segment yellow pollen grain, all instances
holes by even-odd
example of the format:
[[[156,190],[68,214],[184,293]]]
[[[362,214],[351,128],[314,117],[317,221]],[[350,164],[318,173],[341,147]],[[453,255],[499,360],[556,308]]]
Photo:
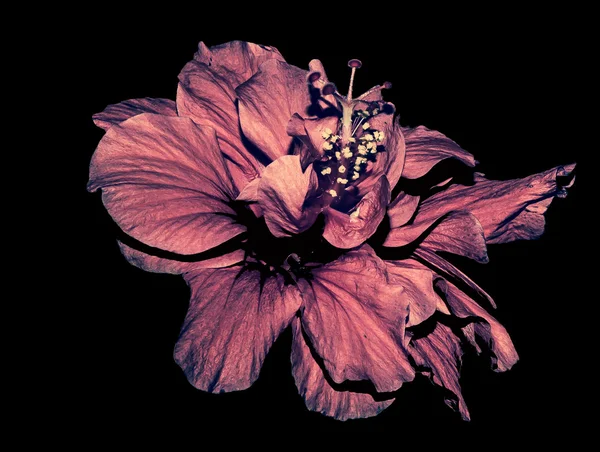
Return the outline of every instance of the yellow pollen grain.
[[[330,150],[334,147],[333,146],[332,144],[328,142],[324,142],[322,146],[323,149],[326,150]]]
[[[331,173],[331,168],[329,167],[326,168],[321,171],[322,176],[323,175],[326,175]]]
[[[335,155],[338,160],[341,159],[341,154],[338,150],[337,152],[336,150]]]
[[[344,165],[340,165],[338,169],[338,170],[340,173],[344,173],[346,171],[346,167]]]
[[[348,182],[348,180],[343,178],[338,177],[337,179],[337,183],[343,184],[347,184]]]
[[[370,124],[367,122],[362,125],[363,130],[368,130],[370,128]]]
[[[337,197],[337,193],[336,191],[332,189],[333,190],[329,190],[328,193],[333,197]]]

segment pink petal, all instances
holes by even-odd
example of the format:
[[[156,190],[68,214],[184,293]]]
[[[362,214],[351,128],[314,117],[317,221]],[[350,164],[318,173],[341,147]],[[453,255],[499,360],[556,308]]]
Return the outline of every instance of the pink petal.
[[[434,383],[453,392],[456,398],[446,398],[446,404],[459,412],[464,420],[470,420],[470,415],[462,394],[459,380],[461,360],[463,352],[461,347],[459,338],[454,334],[450,328],[438,322],[433,332],[424,337],[412,340],[410,350],[411,354],[417,365],[428,368]]]
[[[385,247],[401,247],[420,240],[419,247],[436,251],[443,251],[468,257],[482,263],[488,263],[486,243],[482,227],[477,218],[467,211],[455,211],[439,216],[429,216],[420,209],[413,222],[403,226],[392,226],[389,233],[384,242]]]
[[[130,264],[145,271],[157,273],[182,274],[195,270],[205,268],[218,268],[230,266],[238,263],[244,260],[245,254],[242,249],[235,250],[219,256],[195,261],[190,261],[178,260],[174,258],[160,257],[146,253],[128,246],[121,242],[117,242],[123,255]]]
[[[266,223],[271,233],[277,237],[287,237],[304,231],[312,226],[320,211],[307,205],[307,199],[314,195],[318,186],[318,179],[311,165],[303,173],[299,156],[283,156],[270,164],[264,170],[258,186],[258,202],[263,212]]]
[[[434,280],[438,278],[431,270],[424,265],[412,259],[406,259],[398,261],[385,261],[386,266],[389,273],[394,276],[394,283],[401,285],[404,289],[400,296],[402,303],[408,306],[409,313],[406,327],[411,327],[419,324],[431,317],[437,310],[445,313],[449,313],[442,299],[436,293],[434,289]]]
[[[397,184],[402,174],[405,163],[406,153],[406,146],[405,139],[398,121],[396,121],[389,131],[388,139],[384,141],[386,161],[386,176],[392,188]]]
[[[402,177],[411,179],[415,179],[424,175],[432,169],[435,165],[443,160],[450,158],[456,159],[471,167],[475,166],[476,162],[473,156],[469,153],[465,151],[457,144],[438,131],[430,130],[423,126],[419,126],[416,128],[403,128],[404,136],[406,144],[406,157]]]
[[[343,389],[326,377],[323,370],[312,355],[310,348],[302,334],[300,318],[296,318],[292,323],[293,334],[292,353],[291,357],[293,374],[299,393],[304,399],[308,409],[336,419],[342,421],[350,419],[371,417],[376,415],[393,403],[394,399],[376,401],[369,393],[358,393]]]
[[[94,191],[101,188],[104,205],[117,224],[130,236],[149,246],[180,254],[196,254],[212,248],[244,232],[245,228],[235,222],[235,213],[228,204],[236,195],[215,138],[214,131],[208,128],[200,128],[189,119],[148,114],[141,114],[110,128],[100,142],[91,162],[88,189]]]
[[[227,80],[218,74],[211,68],[197,61],[191,61],[183,69],[179,75],[179,83],[177,93],[177,108],[179,116],[189,117],[196,123],[202,126],[209,126],[215,130],[221,151],[226,155],[230,172],[239,191],[245,186],[247,182],[257,177],[262,169],[262,164],[246,148],[243,143],[240,131],[239,118],[235,103],[236,99],[234,88]]]
[[[214,393],[234,391],[246,389],[257,379],[266,354],[277,337],[291,322],[301,303],[301,297],[296,287],[285,285],[282,276],[263,276],[260,271],[238,267],[198,270],[185,276],[191,290],[190,304],[174,354],[175,360],[183,370],[190,383],[199,389]]]
[[[313,278],[307,281],[299,280],[304,299],[304,311],[302,315],[302,327],[318,355],[322,357],[324,366],[334,382],[370,380],[378,392],[391,392],[398,389],[402,383],[414,379],[414,373],[406,352],[404,329],[408,311],[401,298],[402,286],[394,283],[384,264],[370,247],[366,245],[344,255],[337,260],[313,270]]]
[[[442,279],[436,282],[436,286],[442,291],[452,314],[462,318],[468,318],[475,317],[476,319],[473,324],[463,328],[468,339],[470,336],[468,333],[469,328],[477,336],[483,340],[490,348],[493,353],[492,362],[495,371],[502,372],[510,369],[518,360],[518,356],[511,339],[506,330],[499,322],[473,300],[460,290],[454,284]],[[473,338],[471,338],[472,344],[475,348],[478,348],[478,342]]]
[[[202,42],[199,43],[198,50],[194,56],[195,60],[208,66],[219,75],[228,81],[231,86],[236,87],[252,77],[257,72],[260,65],[266,61],[272,59],[280,61],[284,61],[283,57],[277,49],[273,47],[241,41],[233,41],[209,48]]]
[[[479,221],[474,215],[464,212],[452,212],[442,221],[435,227],[431,231],[420,244],[420,247],[435,251],[441,251],[464,256],[472,259],[480,263],[485,263],[489,262],[483,229]]]
[[[300,153],[303,169],[315,160],[323,156],[322,146],[325,141],[322,134],[325,129],[335,130],[338,120],[337,116],[330,116],[322,118],[302,118],[299,114],[295,113],[291,118],[286,127],[286,131],[289,136],[297,138],[304,144]]]
[[[245,136],[271,159],[274,160],[289,153],[289,149],[293,139],[287,133],[287,125],[293,114],[297,113],[303,117],[307,116],[307,110],[311,103],[306,76],[307,72],[298,68],[276,60],[269,60],[261,65],[258,72],[249,80],[236,89],[241,127]]]
[[[366,194],[352,211],[348,213],[344,213],[328,207],[324,209],[325,219],[325,225],[323,233],[323,237],[330,243],[336,247],[344,249],[353,248],[358,246],[364,242],[374,234],[385,215],[387,206],[390,200],[390,188],[387,180],[385,176],[381,176],[372,188],[370,192]],[[352,216],[352,213],[358,211],[358,216]]]
[[[393,181],[388,178],[390,189],[394,189],[393,188],[400,177],[404,160],[404,141],[399,124],[394,123],[392,113],[380,113],[368,120],[372,130],[378,130],[384,132],[384,139],[383,144],[385,148],[385,152],[381,152],[377,154],[376,159],[371,168],[367,173],[367,177],[359,181],[356,185],[359,190],[359,194],[362,195],[369,193],[382,175],[389,175],[396,180]]]
[[[395,229],[405,225],[413,216],[417,209],[420,200],[420,196],[414,196],[403,192],[396,197],[388,207],[388,214],[391,228]]]
[[[417,257],[421,259],[434,269],[437,273],[441,275],[446,279],[461,285],[465,286],[481,299],[487,302],[495,309],[496,305],[492,297],[460,270],[443,258],[432,251],[423,248],[419,248],[413,252]]]
[[[93,115],[93,120],[95,125],[105,130],[105,131],[114,125],[122,122],[131,117],[144,113],[152,113],[161,114],[167,116],[177,116],[176,107],[175,102],[169,99],[153,98],[130,99],[117,104],[112,104],[107,106],[104,111]]]
[[[489,180],[479,177],[473,186],[454,185],[444,191],[435,194],[423,202],[415,222],[441,215],[452,210],[467,210],[477,217],[483,228],[488,243],[504,243],[521,239],[536,239],[544,232],[544,213],[555,196],[564,197],[567,189],[559,182],[559,177],[568,177],[574,169],[575,165],[569,165],[564,167],[559,166],[550,170],[521,179],[502,181]]]

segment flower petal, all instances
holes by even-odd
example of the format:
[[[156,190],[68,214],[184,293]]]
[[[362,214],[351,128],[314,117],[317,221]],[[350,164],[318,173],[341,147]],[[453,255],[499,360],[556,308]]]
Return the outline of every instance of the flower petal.
[[[443,251],[468,257],[482,263],[488,263],[486,243],[482,227],[477,218],[467,211],[454,211],[437,217],[424,214],[419,210],[413,222],[403,226],[392,226],[383,244],[387,247],[401,247],[420,240],[419,247],[437,251]]]
[[[329,116],[322,118],[302,118],[299,114],[295,113],[291,118],[286,128],[286,131],[288,135],[299,139],[304,145],[301,149],[300,155],[303,168],[305,168],[315,160],[323,157],[322,144],[326,141],[323,137],[323,131],[326,129],[334,130],[339,119],[335,116]]]
[[[544,214],[555,195],[563,198],[566,194],[566,188],[572,184],[572,180],[565,186],[561,178],[568,179],[576,165],[569,165],[564,167],[560,166],[525,178],[503,181],[489,180],[479,177],[472,186],[454,185],[444,191],[435,194],[423,202],[415,223],[427,217],[431,218],[452,210],[467,210],[477,217],[483,228],[488,243],[504,243],[521,239],[537,239],[544,231]]]
[[[94,114],[93,119],[95,125],[105,130],[105,131],[114,125],[122,122],[131,117],[144,113],[150,113],[161,114],[167,116],[177,116],[176,105],[172,100],[159,98],[143,98],[129,100],[116,104],[108,105],[102,112]]]
[[[471,328],[474,334],[486,342],[493,353],[492,362],[495,371],[502,372],[510,369],[518,360],[518,356],[511,339],[506,330],[497,320],[463,292],[450,282],[443,279],[436,281],[436,286],[445,295],[445,299],[452,314],[462,318],[476,317],[474,324],[462,328],[463,330]],[[478,343],[472,338],[472,343],[475,348],[478,348]]]
[[[496,304],[491,296],[488,294],[465,274],[453,265],[443,258],[435,253],[427,249],[421,247],[414,251],[415,255],[429,266],[433,268],[435,272],[441,275],[447,280],[449,280],[457,284],[466,286],[474,294],[491,305],[491,307],[496,308]]]
[[[235,222],[235,213],[228,204],[236,195],[215,138],[214,131],[208,128],[200,128],[189,119],[148,114],[141,114],[109,129],[99,144],[91,162],[88,189],[93,192],[101,188],[104,205],[117,224],[130,236],[149,246],[180,254],[196,254],[212,248],[245,231],[243,226]]]
[[[420,247],[429,249],[435,251],[441,251],[456,254],[470,258],[480,263],[485,263],[489,262],[483,228],[477,218],[468,212],[452,212],[429,233],[420,244]]]
[[[308,198],[314,195],[318,185],[318,179],[311,165],[303,173],[299,156],[283,156],[270,164],[264,170],[258,186],[258,201],[263,212],[266,223],[271,233],[277,237],[287,237],[304,231],[312,226],[320,211],[306,206]]]
[[[225,79],[234,87],[236,87],[252,77],[258,70],[259,66],[266,61],[272,59],[280,61],[285,61],[283,57],[277,49],[273,47],[242,41],[233,41],[209,48],[202,42],[199,43],[198,50],[194,56],[195,60],[208,66],[219,75]]]
[[[445,313],[449,313],[442,299],[436,293],[434,289],[434,280],[438,278],[431,270],[424,265],[413,259],[406,259],[397,261],[385,261],[386,266],[389,273],[394,276],[394,280],[396,284],[400,284],[404,289],[401,295],[402,303],[407,305],[409,313],[406,327],[411,327],[419,324],[431,317],[437,310]]]
[[[239,126],[239,118],[235,103],[236,99],[234,88],[229,82],[206,65],[194,60],[188,63],[179,74],[179,83],[177,93],[177,108],[179,116],[189,117],[196,123],[202,126],[209,126],[215,130],[221,151],[226,155],[231,174],[234,179],[236,187],[240,190],[251,180],[259,175],[263,166],[246,148],[243,143]]]
[[[276,60],[269,60],[262,64],[258,72],[250,79],[235,89],[239,99],[238,104],[241,127],[245,136],[271,159],[274,160],[289,153],[289,149],[293,139],[286,132],[288,122],[294,113],[298,113],[302,116],[307,116],[307,110],[311,103],[306,76],[307,72],[298,68]]]
[[[411,179],[415,179],[424,175],[438,163],[443,160],[450,158],[456,159],[471,167],[475,166],[476,162],[473,156],[469,153],[465,151],[456,143],[437,131],[431,130],[423,126],[419,126],[415,128],[402,128],[406,144],[406,157],[402,177]]]
[[[445,325],[438,323],[433,332],[424,337],[413,339],[409,350],[417,365],[428,368],[434,383],[449,390],[454,394],[456,398],[446,398],[446,404],[459,412],[464,420],[470,420],[470,415],[461,391],[459,380],[459,369],[463,352],[461,347],[459,338]]]
[[[313,270],[310,281],[299,280],[304,298],[304,311],[302,315],[302,326],[318,355],[323,358],[324,367],[334,382],[369,380],[373,383],[377,392],[389,392],[397,390],[403,383],[414,379],[414,373],[406,352],[404,330],[408,310],[401,297],[402,286],[394,283],[384,264],[368,245],[344,255],[337,260]]]
[[[387,211],[390,221],[390,228],[395,229],[405,225],[413,216],[418,206],[420,198],[419,196],[415,196],[402,192],[390,204]]]
[[[190,305],[174,354],[175,360],[185,373],[190,383],[199,389],[215,393],[242,390],[247,388],[257,379],[266,354],[277,337],[290,323],[301,304],[301,297],[296,287],[285,284],[281,275],[262,275],[260,271],[239,267],[199,270],[186,275],[186,279],[191,289]]]
[[[330,243],[339,248],[345,249],[357,247],[364,242],[374,234],[385,215],[387,206],[390,200],[390,188],[387,180],[385,176],[381,176],[369,193],[367,193],[349,214],[341,212],[329,207],[324,209],[325,219],[325,225],[323,233],[323,237]],[[353,216],[353,212],[358,212],[358,215]]]
[[[291,360],[293,374],[299,393],[304,399],[308,409],[336,419],[342,421],[350,419],[371,417],[378,414],[393,403],[394,399],[376,401],[371,394],[348,391],[343,389],[327,377],[313,355],[309,345],[303,336],[300,319],[296,318],[292,323],[293,337]]]
[[[245,254],[242,249],[235,250],[215,257],[192,261],[180,260],[173,258],[152,255],[131,247],[119,241],[118,244],[123,255],[130,264],[145,271],[157,273],[182,274],[195,270],[205,268],[218,268],[230,266],[238,263],[244,260]]]

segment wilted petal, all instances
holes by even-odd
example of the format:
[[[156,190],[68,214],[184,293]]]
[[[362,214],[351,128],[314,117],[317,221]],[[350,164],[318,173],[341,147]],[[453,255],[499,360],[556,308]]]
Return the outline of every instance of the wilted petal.
[[[470,415],[463,397],[459,381],[459,370],[463,353],[459,339],[450,328],[442,324],[438,323],[433,331],[426,336],[412,340],[409,350],[417,365],[427,368],[434,383],[452,392],[456,398],[446,398],[446,404],[459,412],[464,420],[470,420]]]
[[[451,281],[457,284],[465,286],[476,295],[490,304],[493,308],[497,307],[492,297],[460,270],[449,262],[434,252],[423,248],[419,248],[413,252],[419,258],[429,266],[431,266],[435,271],[446,279]]]
[[[414,371],[408,359],[405,347],[404,327],[408,313],[407,307],[402,301],[402,286],[394,283],[387,271],[384,262],[379,259],[371,248],[366,245],[344,255],[337,260],[313,270],[313,276],[309,281],[299,280],[304,299],[304,310],[302,316],[302,326],[315,350],[322,359],[325,368],[334,382],[370,380],[378,392],[390,392],[399,388],[402,383],[414,379]]]
[[[437,131],[431,130],[423,126],[419,126],[415,128],[402,128],[406,144],[406,157],[402,177],[410,179],[416,179],[426,174],[435,165],[443,160],[450,158],[456,159],[471,167],[475,166],[476,162],[473,156],[469,153],[465,151],[456,143]]]
[[[421,248],[437,251],[443,251],[468,257],[482,263],[488,262],[486,243],[482,227],[477,218],[467,211],[455,211],[439,216],[431,216],[422,214],[420,209],[412,223],[401,226],[392,226],[389,233],[384,242],[385,247],[402,247],[418,241]]]
[[[384,144],[385,148],[386,166],[386,176],[392,188],[397,184],[402,174],[405,162],[406,154],[406,145],[403,133],[398,121],[396,121],[390,131],[389,130],[390,136]]]
[[[301,157],[301,161],[304,168],[317,159],[321,158],[323,154],[322,146],[325,141],[323,137],[323,132],[327,129],[334,130],[339,119],[335,116],[330,116],[323,118],[302,118],[299,114],[295,113],[287,124],[286,132],[291,136],[297,138],[305,145],[302,149]]]
[[[393,120],[393,113],[380,113],[369,119],[370,130],[375,130],[382,131],[385,137],[382,144],[385,148],[385,152],[378,152],[375,160],[366,174],[366,177],[361,178],[356,185],[361,196],[370,192],[381,176],[389,174],[395,181],[387,179],[392,190],[400,176],[404,159],[404,141],[400,129],[399,124],[395,124]]]
[[[357,247],[374,234],[385,215],[386,209],[390,199],[390,188],[387,180],[385,176],[381,176],[370,192],[365,195],[352,211],[348,213],[344,213],[331,208],[324,209],[325,219],[325,225],[323,233],[323,237],[330,243],[336,247],[345,249]]]
[[[311,165],[303,173],[299,156],[284,156],[273,162],[265,168],[259,182],[257,195],[259,204],[262,209],[266,223],[271,233],[277,237],[284,237],[302,232],[311,227],[319,213],[318,210],[309,207],[307,201],[316,191],[318,184],[318,179]]]
[[[175,256],[163,257],[152,255],[131,247],[119,241],[118,244],[123,255],[130,264],[145,271],[157,273],[182,274],[198,269],[209,268],[218,268],[230,266],[238,263],[244,260],[245,254],[242,249],[228,252],[218,256],[205,258],[201,260],[177,260]]]
[[[292,352],[291,357],[293,374],[299,393],[304,399],[308,409],[336,419],[342,421],[350,419],[371,417],[377,415],[391,404],[395,399],[389,399],[377,401],[369,393],[360,393],[342,389],[339,385],[330,380],[319,365],[314,356],[302,333],[300,319],[296,318],[292,323],[293,335]]]
[[[422,204],[426,212],[439,212],[445,210],[459,208],[468,210],[476,216],[482,224],[488,243],[504,243],[521,239],[537,239],[544,231],[544,214],[555,196],[562,197],[566,196],[566,189],[572,185],[573,181],[568,179],[576,165],[561,166],[521,179],[498,181],[479,178],[473,186],[454,185],[445,191],[436,194]]]
[[[101,188],[104,205],[117,224],[129,235],[149,246],[180,254],[196,254],[212,248],[245,231],[245,227],[235,222],[235,213],[228,204],[236,195],[212,129],[199,127],[189,119],[148,114],[141,114],[110,128],[100,142],[91,162],[88,188],[91,192]]]
[[[405,225],[413,216],[418,206],[420,198],[419,196],[414,196],[403,192],[398,195],[390,204],[388,207],[388,214],[390,222],[390,228],[395,229]]]
[[[406,327],[411,327],[419,324],[426,320],[437,311],[449,313],[442,299],[436,293],[434,289],[434,280],[438,278],[431,270],[424,265],[412,259],[407,259],[396,261],[385,261],[386,266],[389,273],[394,276],[394,283],[401,285],[404,289],[401,295],[402,303],[408,306],[409,313]]]
[[[236,91],[239,99],[238,104],[241,127],[244,135],[270,158],[274,160],[289,153],[289,149],[293,139],[287,133],[287,125],[294,112],[306,117],[311,102],[305,71],[277,60],[270,60],[261,65],[258,72],[249,80],[238,87]]]
[[[257,177],[262,169],[262,164],[244,146],[240,132],[239,118],[235,103],[236,99],[234,88],[230,83],[210,67],[197,61],[193,60],[186,65],[179,75],[179,83],[177,93],[177,108],[179,116],[189,117],[196,123],[203,126],[209,126],[215,130],[221,151],[225,154],[231,165],[230,172],[239,191],[245,186],[247,182]]]
[[[420,244],[420,247],[435,251],[441,251],[464,256],[472,259],[480,263],[486,263],[489,261],[483,228],[477,218],[473,215],[467,212],[451,212],[449,215],[428,233]]]
[[[177,116],[176,105],[172,100],[159,98],[142,98],[129,100],[116,104],[112,104],[107,106],[104,111],[93,115],[93,120],[95,125],[105,130],[107,130],[114,125],[122,122],[131,117],[144,113],[150,113],[161,114],[167,116]]]
[[[518,356],[511,339],[506,330],[497,320],[463,292],[450,282],[443,279],[436,281],[436,285],[445,296],[446,301],[452,314],[461,318],[466,318],[475,317],[476,319],[473,324],[463,328],[463,330],[470,330],[487,344],[493,353],[492,362],[495,371],[502,372],[510,369],[518,360]],[[466,337],[471,339],[473,347],[478,348],[478,342],[467,333]]]
[[[208,48],[203,42],[199,43],[198,50],[194,56],[195,60],[208,66],[215,72],[229,82],[234,88],[249,79],[257,72],[260,65],[271,58],[280,61],[284,61],[283,57],[277,49],[273,47],[242,41],[232,41],[227,43]]]
[[[191,384],[202,390],[217,393],[246,389],[257,379],[266,354],[277,337],[289,324],[300,306],[301,298],[296,286],[285,285],[281,275],[261,275],[260,271],[237,267],[200,270],[185,275],[191,290],[190,304],[182,330],[174,352],[175,361],[180,365]]]

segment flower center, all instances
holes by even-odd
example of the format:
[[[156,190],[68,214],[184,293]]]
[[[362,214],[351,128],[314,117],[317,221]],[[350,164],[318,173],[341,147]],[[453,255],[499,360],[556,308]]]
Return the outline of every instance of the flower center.
[[[354,79],[356,71],[362,65],[359,60],[353,59],[348,64],[351,69],[350,83],[347,96],[340,95],[333,84],[326,84],[321,91],[324,96],[332,96],[336,99],[341,117],[336,130],[324,129],[322,136],[325,140],[323,144],[323,158],[315,164],[325,202],[338,210],[348,210],[357,202],[355,185],[370,171],[378,153],[386,151],[382,143],[385,137],[384,132],[376,129],[370,121],[378,115],[390,109],[390,105],[377,98],[376,94],[383,89],[390,89],[392,84],[388,82],[374,87],[354,100],[352,96]],[[315,81],[320,77],[320,73],[311,73],[308,80]]]

